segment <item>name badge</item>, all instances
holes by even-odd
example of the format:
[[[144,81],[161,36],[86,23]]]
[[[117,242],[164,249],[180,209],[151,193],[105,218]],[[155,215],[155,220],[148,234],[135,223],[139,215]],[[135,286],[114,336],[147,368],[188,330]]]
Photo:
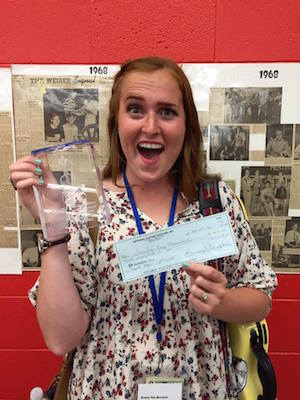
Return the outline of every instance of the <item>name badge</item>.
[[[155,232],[141,235],[119,241],[114,244],[124,282],[161,273],[170,270],[181,267],[185,261],[203,262],[239,253],[238,250],[227,212],[222,212],[214,215],[208,216],[195,221],[185,223],[162,229]]]
[[[157,383],[149,384],[138,384],[138,400],[182,400],[182,383]]]

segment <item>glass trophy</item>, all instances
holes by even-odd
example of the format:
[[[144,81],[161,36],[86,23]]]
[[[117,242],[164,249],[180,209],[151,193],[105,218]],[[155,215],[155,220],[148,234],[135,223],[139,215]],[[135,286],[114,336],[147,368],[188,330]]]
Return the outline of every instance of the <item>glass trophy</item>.
[[[110,216],[104,193],[99,165],[93,144],[86,140],[82,140],[34,150],[30,154],[41,159],[44,183],[44,186],[34,186],[33,188],[39,212],[42,230],[45,238],[50,241],[57,239],[72,231],[72,227],[77,226],[78,228],[89,229],[109,222]]]

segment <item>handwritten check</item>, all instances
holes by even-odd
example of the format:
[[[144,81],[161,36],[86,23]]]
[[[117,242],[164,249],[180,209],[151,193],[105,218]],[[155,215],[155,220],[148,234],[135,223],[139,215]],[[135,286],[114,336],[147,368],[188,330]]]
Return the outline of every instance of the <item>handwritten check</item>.
[[[119,241],[114,244],[118,258],[123,280],[125,282],[171,270],[182,266],[183,262],[188,261],[203,262],[239,253],[237,248],[227,212],[221,212],[198,220],[177,225],[162,229],[155,232],[139,235],[132,238]]]

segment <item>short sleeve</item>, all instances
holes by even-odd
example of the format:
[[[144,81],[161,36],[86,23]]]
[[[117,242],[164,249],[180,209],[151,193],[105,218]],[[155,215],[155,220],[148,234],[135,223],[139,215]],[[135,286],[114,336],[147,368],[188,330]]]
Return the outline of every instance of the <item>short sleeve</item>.
[[[96,304],[97,296],[98,281],[96,271],[95,247],[90,235],[89,229],[85,220],[79,217],[73,220],[69,227],[69,230],[71,234],[71,239],[68,243],[69,258],[74,281],[81,299],[83,309],[91,316],[92,311]],[[29,291],[29,298],[32,304],[36,307],[39,283],[39,277],[34,286]]]
[[[248,287],[260,290],[270,296],[277,286],[277,279],[276,275],[260,254],[260,251],[254,238],[251,232],[249,224],[246,219],[237,197],[233,192],[230,187],[223,182],[219,182],[220,197],[224,210],[228,212],[239,253],[236,255],[224,258],[224,273],[228,281],[228,287]]]

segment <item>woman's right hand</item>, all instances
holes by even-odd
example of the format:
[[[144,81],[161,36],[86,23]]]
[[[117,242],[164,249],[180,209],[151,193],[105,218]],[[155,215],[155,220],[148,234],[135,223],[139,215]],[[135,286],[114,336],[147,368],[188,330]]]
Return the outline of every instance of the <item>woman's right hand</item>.
[[[21,203],[31,212],[34,217],[39,217],[38,209],[36,203],[33,190],[33,186],[44,187],[43,196],[44,206],[51,210],[60,210],[65,209],[65,204],[62,197],[62,191],[59,189],[48,188],[48,184],[57,184],[57,181],[50,169],[47,158],[43,153],[41,156],[25,156],[9,166],[10,172],[10,178],[18,192]]]
[[[39,212],[34,195],[33,186],[39,187],[41,208],[43,211],[43,225],[45,229],[44,234],[49,240],[54,240],[63,236],[67,233],[67,227],[66,206],[64,197],[64,193],[50,169],[45,153],[37,156],[26,156],[17,161],[9,166],[11,180],[18,191],[21,202],[35,218],[39,218]],[[41,191],[42,186],[43,190]]]
[[[43,186],[44,183],[45,167],[42,160],[36,157],[32,156],[25,156],[9,166],[10,178],[14,186],[17,190],[19,195],[20,202],[30,211],[34,218],[39,218],[39,214],[34,195],[33,189],[33,185],[38,186]]]

